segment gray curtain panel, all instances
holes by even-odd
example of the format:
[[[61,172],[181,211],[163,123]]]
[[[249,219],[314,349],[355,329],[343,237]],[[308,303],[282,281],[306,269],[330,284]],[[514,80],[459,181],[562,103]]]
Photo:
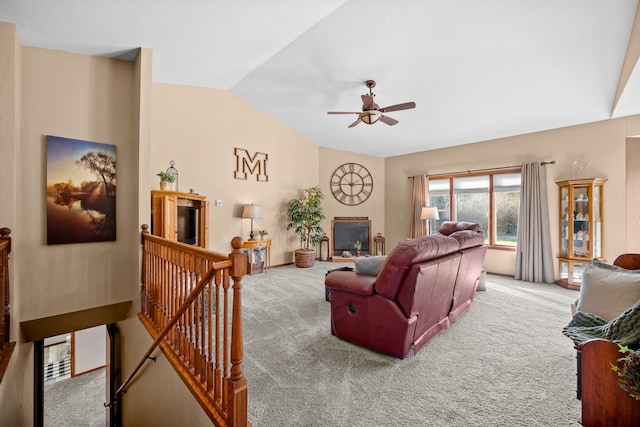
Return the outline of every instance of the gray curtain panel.
[[[410,232],[410,236],[411,238],[423,236],[427,234],[427,225],[425,220],[420,219],[422,208],[423,207],[427,206],[428,194],[428,178],[424,175],[417,175],[413,177],[412,206],[412,214]]]
[[[554,273],[550,234],[550,224],[547,193],[546,173],[545,168],[538,162],[526,163],[522,165],[520,207],[519,212],[515,278],[521,280],[535,282],[554,283]]]

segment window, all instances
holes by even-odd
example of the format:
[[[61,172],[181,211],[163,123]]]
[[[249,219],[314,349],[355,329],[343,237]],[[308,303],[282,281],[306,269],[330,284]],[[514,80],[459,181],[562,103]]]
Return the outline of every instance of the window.
[[[520,172],[515,170],[506,171],[469,175],[471,174],[433,177],[429,179],[429,206],[437,206],[441,220],[433,221],[433,229],[437,230],[444,221],[452,220],[478,223],[483,231],[487,243],[492,247],[498,247],[515,248],[517,237],[517,230],[520,194]]]
[[[481,224],[480,227],[485,233],[485,239],[487,236],[486,232],[489,228],[490,186],[490,180],[488,175],[474,176],[469,177],[453,178],[454,212],[453,216],[458,221],[463,221]]]

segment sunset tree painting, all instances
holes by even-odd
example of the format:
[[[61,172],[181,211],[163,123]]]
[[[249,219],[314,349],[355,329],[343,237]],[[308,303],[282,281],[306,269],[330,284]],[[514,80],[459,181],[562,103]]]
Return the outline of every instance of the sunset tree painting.
[[[58,244],[110,241],[116,240],[116,146],[112,145],[52,136],[47,136],[47,245]]]

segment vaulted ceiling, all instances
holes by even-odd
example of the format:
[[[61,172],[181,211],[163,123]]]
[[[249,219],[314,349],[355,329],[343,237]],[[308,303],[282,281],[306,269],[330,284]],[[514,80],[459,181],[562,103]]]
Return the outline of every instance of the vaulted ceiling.
[[[16,23],[24,45],[126,59],[134,58],[139,47],[152,48],[154,82],[228,89],[319,146],[385,157],[621,117],[640,113],[640,14],[637,0],[397,0],[327,0],[316,2],[293,0],[184,0],[1,0],[0,20]],[[361,112],[363,94],[369,93],[364,82],[370,78],[378,82],[373,91],[380,107],[414,100],[416,108],[387,114],[400,122],[392,127],[381,122],[347,128],[358,115],[326,115],[328,111]]]

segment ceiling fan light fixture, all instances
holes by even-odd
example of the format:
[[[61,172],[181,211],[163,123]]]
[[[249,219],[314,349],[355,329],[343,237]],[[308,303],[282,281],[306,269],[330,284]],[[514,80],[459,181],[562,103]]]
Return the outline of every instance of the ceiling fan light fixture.
[[[381,116],[380,112],[376,110],[368,110],[370,111],[365,111],[360,114],[360,118],[364,123],[369,124],[373,124],[379,120]]]

